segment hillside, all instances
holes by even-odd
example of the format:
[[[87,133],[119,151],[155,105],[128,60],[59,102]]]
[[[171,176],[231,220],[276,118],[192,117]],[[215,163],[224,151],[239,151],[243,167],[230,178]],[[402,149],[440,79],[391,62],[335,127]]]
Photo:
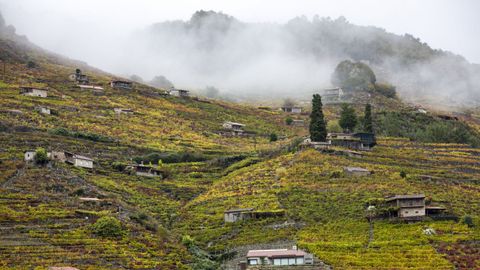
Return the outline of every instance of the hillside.
[[[133,90],[120,90],[110,87],[109,81],[121,78],[37,47],[0,21],[0,213],[0,269],[47,269],[51,266],[72,266],[82,269],[226,269],[245,257],[245,251],[251,248],[275,248],[296,245],[314,254],[317,259],[336,269],[480,269],[480,150],[474,147],[480,127],[477,113],[455,117],[431,111],[425,114],[395,98],[388,98],[378,93],[356,92],[353,106],[359,114],[369,102],[374,106],[374,125],[379,135],[378,144],[372,151],[350,152],[341,146],[322,151],[298,146],[308,132],[306,127],[285,125],[286,117],[307,119],[307,114],[291,115],[269,108],[261,108],[193,96],[185,98],[166,95],[164,90],[134,82]],[[446,215],[410,223],[381,215],[382,203],[387,195],[425,193],[428,203],[446,207]],[[40,149],[51,151],[66,151],[93,158],[93,169],[81,168],[56,160],[41,162],[24,162],[24,151]],[[233,223],[224,223],[224,211],[233,208],[254,208],[256,218]],[[90,78],[90,84],[103,87],[103,91],[79,88],[68,78],[78,68]],[[249,136],[221,136],[223,121],[242,122]],[[144,163],[160,170],[163,177],[149,177],[133,174],[128,165]],[[23,96],[19,92],[21,85],[48,89],[48,98]],[[327,121],[339,120],[339,104],[324,106]],[[348,166],[367,168],[372,174],[364,176],[352,176],[343,171]],[[373,205],[380,213],[368,222],[366,208]],[[132,109],[132,114],[115,114],[114,108]],[[446,130],[450,132],[438,142],[430,142]],[[50,108],[51,114],[43,114],[39,107]],[[279,141],[269,141],[272,133],[279,136]]]
[[[455,53],[433,48],[418,38],[409,34],[399,35],[391,33],[384,29],[372,26],[360,26],[349,22],[348,18],[296,17],[284,24],[244,22],[221,12],[201,10],[194,13],[189,20],[159,22],[130,37],[137,44],[129,44],[128,48],[137,48],[135,52],[125,59],[128,68],[133,66],[142,76],[149,77],[156,75],[144,68],[145,64],[156,67],[155,72],[160,72],[175,83],[201,89],[205,87],[205,82],[218,88],[226,96],[239,99],[252,100],[252,96],[268,103],[273,93],[280,93],[297,98],[308,99],[314,91],[320,91],[331,86],[330,78],[331,72],[339,62],[347,59],[367,63],[372,66],[380,81],[386,81],[394,84],[402,98],[442,108],[452,109],[465,107],[477,107],[479,103],[478,90],[480,86],[480,66],[469,62]],[[147,54],[149,59],[138,61],[144,59]]]

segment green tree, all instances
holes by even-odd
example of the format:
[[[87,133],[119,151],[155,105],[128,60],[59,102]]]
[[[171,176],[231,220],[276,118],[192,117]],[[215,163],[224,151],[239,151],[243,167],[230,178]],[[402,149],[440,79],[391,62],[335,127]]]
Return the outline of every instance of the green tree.
[[[357,119],[354,108],[352,107],[348,104],[344,103],[342,106],[341,114],[340,117],[339,124],[345,132],[352,132],[354,129],[357,123]]]
[[[337,65],[333,74],[332,73],[331,81],[333,84],[349,90],[372,90],[375,88],[376,78],[375,74],[369,66],[361,62],[353,62],[349,60],[344,60]]]
[[[35,154],[35,162],[38,164],[44,164],[48,162],[48,160],[49,160],[47,151],[44,148],[40,147],[36,149]]]
[[[270,136],[270,142],[274,142],[278,140],[278,137],[276,133],[271,133]]]
[[[117,237],[122,235],[123,234],[123,230],[120,221],[114,217],[106,216],[99,218],[93,225],[93,231],[96,235],[104,237]]]
[[[371,133],[375,132],[373,130],[372,111],[372,107],[370,104],[366,104],[365,108],[365,112],[363,121],[364,131],[367,132]]]
[[[285,122],[287,125],[291,125],[293,123],[293,119],[291,117],[287,117],[285,120]]]
[[[310,136],[311,140],[316,142],[321,141],[325,141],[327,133],[326,127],[326,123],[323,112],[321,97],[319,94],[314,94],[312,101],[312,110],[310,116],[310,124],[309,128]]]

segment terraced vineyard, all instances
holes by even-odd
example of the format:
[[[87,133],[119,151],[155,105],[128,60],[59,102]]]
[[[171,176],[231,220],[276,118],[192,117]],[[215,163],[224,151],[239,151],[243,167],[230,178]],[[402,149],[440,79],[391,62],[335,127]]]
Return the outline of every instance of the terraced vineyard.
[[[295,243],[335,269],[480,269],[479,245],[480,235],[480,149],[463,144],[418,143],[407,139],[382,137],[375,149],[353,156],[344,155],[346,149],[336,147],[326,151],[298,148],[307,132],[306,128],[285,125],[286,114],[276,111],[194,97],[184,99],[165,95],[163,90],[136,83],[133,91],[111,89],[108,82],[115,77],[80,63],[45,52],[28,43],[1,38],[0,55],[6,59],[6,72],[0,83],[0,269],[46,269],[51,266],[74,266],[80,269],[218,269],[241,249],[259,244]],[[378,216],[370,224],[366,217],[366,207],[388,195],[424,193],[429,201],[446,207],[449,216],[410,223]],[[54,160],[40,164],[24,161],[24,151],[39,148],[54,151],[66,151],[94,158],[94,169],[79,168]],[[89,90],[81,90],[67,78],[78,67],[89,76],[93,84],[104,86],[104,92],[99,95]],[[254,207],[257,218],[235,223],[224,223],[224,210]],[[217,134],[223,121],[243,122],[252,136],[228,137]],[[136,162],[159,167],[164,177],[153,178],[135,175],[126,166]],[[399,100],[374,95],[370,98],[380,110],[407,110]],[[49,88],[48,98],[28,97],[18,94],[19,87],[24,84]],[[367,168],[372,175],[355,177],[344,173],[345,166]],[[119,223],[110,235],[99,230],[102,219]],[[339,106],[327,106],[324,111],[328,120],[338,119]],[[133,109],[133,114],[114,114],[114,108]],[[52,114],[38,113],[38,106],[51,108]],[[470,118],[463,124],[478,129],[478,125]],[[272,133],[281,139],[269,141]],[[30,61],[37,67],[27,67]]]

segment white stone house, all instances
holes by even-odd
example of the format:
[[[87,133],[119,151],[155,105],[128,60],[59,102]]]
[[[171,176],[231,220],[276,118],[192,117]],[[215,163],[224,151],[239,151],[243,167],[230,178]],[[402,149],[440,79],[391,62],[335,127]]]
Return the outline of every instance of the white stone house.
[[[46,114],[50,115],[51,113],[51,112],[50,108],[41,106],[37,106],[39,107],[36,107],[36,110],[42,114]]]
[[[113,80],[112,82],[111,80],[110,86],[115,89],[122,89],[129,90],[133,89],[133,83],[128,81],[118,80]]]
[[[71,164],[75,166],[76,167],[80,167],[92,169],[93,167],[93,159],[83,156],[75,154],[69,152],[65,152],[65,154],[66,162]]]
[[[114,108],[114,112],[117,114],[133,114],[134,112],[134,111],[130,109],[120,108]]]
[[[21,87],[20,89],[20,93],[25,96],[30,96],[46,98],[48,95],[48,90],[46,89],[37,88],[33,87]]]
[[[396,195],[392,197],[387,197],[386,202],[387,204],[396,208],[397,210],[397,216],[400,218],[414,218],[423,217],[426,215],[425,196],[424,194],[415,194],[413,195]]]
[[[139,176],[154,177],[163,177],[163,172],[159,169],[157,167],[144,165],[140,164],[140,165],[135,164],[130,166],[135,172],[135,174]]]
[[[178,89],[172,89],[169,91],[170,95],[178,97],[189,97],[189,92],[188,90]]]
[[[354,176],[366,176],[371,174],[371,172],[367,169],[362,168],[358,167],[344,167],[344,172],[349,175]]]
[[[247,254],[247,265],[250,266],[264,265],[267,266],[283,266],[306,265],[311,265],[314,263],[313,259],[313,255],[302,250],[295,249],[280,249],[258,250],[249,250]]]
[[[322,101],[325,104],[332,104],[337,103],[342,101],[344,96],[344,92],[342,88],[336,87],[338,88],[333,88],[325,89],[323,90]]]
[[[285,106],[281,107],[282,108],[280,109],[284,112],[296,114],[298,114],[302,113],[302,107],[294,106]]]
[[[253,208],[242,208],[240,209],[231,209],[224,212],[224,220],[226,223],[230,223],[248,219],[252,217]]]

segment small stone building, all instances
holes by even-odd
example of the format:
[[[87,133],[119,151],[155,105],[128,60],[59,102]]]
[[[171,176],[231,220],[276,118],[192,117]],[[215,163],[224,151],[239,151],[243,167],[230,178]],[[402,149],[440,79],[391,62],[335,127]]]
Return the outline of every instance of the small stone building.
[[[293,249],[281,249],[259,250],[252,250],[248,251],[247,256],[247,269],[249,269],[248,267],[263,265],[268,266],[288,266],[311,265],[314,263],[313,259],[313,255],[302,250],[298,250],[295,246]]]
[[[302,112],[302,107],[296,106],[282,106],[281,109],[283,112],[297,114],[301,114]]]
[[[111,80],[110,86],[115,89],[132,90],[133,88],[133,83],[129,81],[117,80],[113,80],[112,82]]]
[[[342,88],[336,87],[338,88],[333,88],[325,89],[323,90],[322,101],[325,104],[333,104],[342,102],[344,97],[344,92]]]
[[[231,209],[224,212],[224,221],[227,223],[235,222],[252,218],[254,208],[243,208],[241,209]]]
[[[415,194],[413,195],[397,195],[390,197],[386,198],[387,205],[394,207],[396,210],[396,216],[407,219],[414,218],[424,217],[426,215],[425,194]]]
[[[35,109],[42,114],[46,114],[50,115],[51,113],[51,112],[50,108],[41,106],[37,106]]]
[[[222,124],[222,126],[224,130],[219,133],[226,136],[231,135],[229,136],[243,135],[245,131],[244,130],[245,125],[244,124],[233,122],[227,121]]]
[[[149,166],[140,164],[141,165],[133,164],[135,165],[131,165],[131,167],[135,172],[135,174],[139,176],[154,177],[163,177],[163,172],[159,169],[153,166]]]
[[[117,114],[133,114],[134,112],[134,111],[130,109],[118,108],[114,108],[114,112]]]
[[[24,95],[25,96],[30,96],[46,98],[48,95],[48,90],[46,89],[37,88],[33,87],[21,87],[20,90],[20,94]]]
[[[295,119],[292,121],[292,125],[294,126],[298,126],[301,127],[305,126],[305,121],[300,119]]]
[[[327,142],[334,146],[340,146],[349,148],[357,150],[371,150],[376,144],[376,139],[374,133],[328,133],[327,136]]]
[[[188,90],[178,89],[172,89],[169,91],[170,95],[178,97],[189,97],[189,92]]]
[[[366,176],[371,174],[372,173],[368,170],[363,168],[357,167],[344,167],[344,171],[347,175],[356,176]]]
[[[66,162],[71,164],[75,166],[76,167],[81,167],[91,169],[93,168],[93,159],[83,156],[75,154],[69,152],[65,152],[65,156]]]

